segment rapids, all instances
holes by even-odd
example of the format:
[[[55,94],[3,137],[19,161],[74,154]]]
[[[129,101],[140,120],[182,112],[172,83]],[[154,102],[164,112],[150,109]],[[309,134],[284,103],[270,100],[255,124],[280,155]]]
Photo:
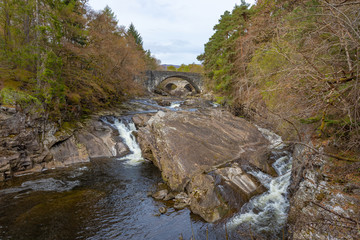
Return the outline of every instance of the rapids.
[[[174,210],[168,202],[154,200],[149,194],[159,188],[158,184],[161,180],[161,174],[159,170],[143,158],[138,144],[135,137],[136,128],[131,119],[132,115],[139,113],[153,113],[159,110],[168,110],[177,111],[183,109],[190,111],[198,111],[194,108],[183,108],[184,101],[172,101],[169,106],[160,106],[154,101],[146,99],[144,100],[132,100],[124,106],[124,113],[120,116],[107,116],[100,119],[117,130],[124,143],[128,146],[130,153],[121,158],[92,159],[90,163],[81,164],[62,169],[48,170],[38,173],[13,179],[0,185],[0,239],[157,239],[177,239],[181,236],[185,239],[221,239],[252,239],[252,235],[241,234],[250,229],[255,233],[267,238],[273,238],[280,235],[285,223],[289,204],[287,197],[287,189],[290,183],[291,153],[287,151],[279,136],[265,129],[259,128],[262,133],[271,143],[273,166],[280,176],[272,177],[254,169],[247,169],[255,177],[269,190],[263,194],[255,197],[242,207],[241,211],[230,218],[213,224],[207,223],[192,213],[188,209]],[[161,215],[158,210],[162,207],[167,208],[167,213]],[[209,107],[220,107],[216,104],[209,103]]]

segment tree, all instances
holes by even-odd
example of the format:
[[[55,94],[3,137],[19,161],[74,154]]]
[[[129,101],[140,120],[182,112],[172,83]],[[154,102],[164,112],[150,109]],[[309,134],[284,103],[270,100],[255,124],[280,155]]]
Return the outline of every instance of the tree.
[[[218,24],[213,27],[215,32],[210,38],[208,43],[205,44],[205,52],[196,58],[204,64],[206,74],[209,80],[207,83],[208,87],[217,92],[229,94],[231,92],[232,84],[232,78],[235,73],[234,65],[236,53],[235,51],[236,45],[235,43],[239,36],[246,34],[247,21],[252,12],[247,8],[250,6],[243,1],[240,6],[236,5],[231,13],[227,11],[221,16]]]
[[[127,35],[133,37],[135,42],[140,49],[143,49],[143,42],[142,38],[140,34],[135,28],[134,24],[132,23],[131,23],[127,31]]]
[[[134,82],[134,77],[144,72],[146,68],[157,69],[158,61],[152,56],[150,51],[143,51],[141,37],[133,26],[129,32],[136,33],[139,41],[135,42],[133,35],[130,36],[124,27],[119,26],[114,13],[108,6],[99,12],[92,11],[86,4],[87,0],[5,0],[0,2],[0,86],[5,89],[3,93],[10,93],[30,99],[37,99],[36,103],[40,103],[47,114],[61,125],[63,121],[70,121],[97,109],[119,101],[133,94],[141,94],[142,88]]]
[[[167,71],[177,71],[176,67],[172,65],[168,66],[167,67]]]

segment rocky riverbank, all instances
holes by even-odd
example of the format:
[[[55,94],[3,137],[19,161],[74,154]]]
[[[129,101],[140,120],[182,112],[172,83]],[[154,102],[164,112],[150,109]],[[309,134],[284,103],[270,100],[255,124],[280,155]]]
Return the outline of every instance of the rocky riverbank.
[[[288,226],[290,234],[290,239],[302,240],[309,239],[360,239],[360,168],[360,163],[355,163],[345,162],[330,158],[318,152],[313,151],[311,141],[308,146],[299,144],[295,146],[293,157],[292,179],[292,183],[290,187],[290,210],[288,218]]]
[[[117,131],[106,124],[97,116],[95,116],[84,123],[78,123],[77,127],[59,129],[56,124],[47,121],[47,119],[39,114],[28,114],[18,111],[14,108],[1,106],[0,111],[0,181],[16,176],[40,171],[51,168],[59,167],[63,167],[73,163],[86,162],[91,158],[102,157],[117,157],[122,156],[128,153],[128,148],[121,142]]]
[[[72,127],[57,129],[56,124],[47,122],[44,116],[19,112],[14,108],[1,106],[0,111],[0,180],[57,167],[63,167],[74,163],[85,162],[95,158],[104,158],[121,157],[131,152],[119,134],[116,122],[120,120],[111,116],[127,115],[126,120],[136,123],[131,131],[137,138],[144,158],[151,161],[161,172],[164,182],[158,192],[151,194],[155,199],[171,202],[174,209],[189,208],[208,222],[213,222],[240,211],[243,205],[255,196],[267,191],[271,191],[259,176],[269,179],[277,175],[272,166],[274,162],[274,146],[259,129],[245,120],[237,117],[205,100],[188,99],[183,101],[160,98],[156,99],[159,105],[152,101],[135,100],[126,104],[121,112],[104,112]],[[334,161],[303,145],[296,145],[293,158],[292,181],[290,188],[290,207],[288,230],[292,239],[321,239],[334,238],[357,239],[359,232],[358,226],[360,211],[358,162],[349,165],[345,162]],[[160,213],[165,214],[168,209],[160,208]],[[259,177],[248,172],[258,172]]]

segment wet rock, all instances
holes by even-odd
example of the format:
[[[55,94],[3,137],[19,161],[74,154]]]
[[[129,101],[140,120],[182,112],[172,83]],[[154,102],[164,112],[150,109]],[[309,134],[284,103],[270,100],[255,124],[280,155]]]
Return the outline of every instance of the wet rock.
[[[138,138],[144,157],[151,160],[162,172],[162,176],[172,190],[181,192],[185,190],[189,193],[191,210],[210,222],[216,221],[226,214],[232,208],[238,208],[239,204],[233,206],[227,202],[222,194],[230,193],[234,195],[239,195],[241,205],[254,195],[265,191],[259,183],[242,171],[241,167],[245,165],[261,170],[271,175],[275,175],[275,171],[269,163],[269,157],[268,142],[255,127],[243,119],[233,117],[230,113],[219,110],[212,110],[194,113],[184,112],[159,112],[148,121],[146,126],[139,129]],[[225,191],[221,192],[217,186],[218,182],[223,183]]]
[[[182,192],[180,193],[175,196],[174,203],[174,208],[178,210],[181,209],[188,207],[190,205],[191,201],[190,197],[184,192]]]
[[[159,211],[161,214],[165,214],[167,212],[167,208],[165,207],[161,207],[160,206]]]
[[[146,154],[150,151],[154,156],[154,163],[162,172],[163,177],[167,182],[172,190],[182,191],[191,179],[191,177],[200,173],[210,172],[223,164],[235,162],[251,165],[273,175],[275,171],[271,167],[268,162],[269,152],[267,148],[268,142],[255,127],[243,119],[233,117],[230,113],[215,110],[207,113],[169,112],[160,112],[150,119],[147,126],[139,129],[138,134],[138,140],[143,152]]]
[[[168,201],[171,200],[175,198],[175,194],[171,192],[164,198],[164,201]]]
[[[132,119],[136,127],[138,128],[146,126],[146,125],[148,121],[154,114],[137,114],[132,117]]]
[[[216,192],[220,193],[224,200],[230,205],[238,210],[247,202],[254,196],[262,193],[266,191],[266,189],[256,178],[242,170],[242,168],[237,164],[233,164],[233,166],[229,167],[220,168],[215,171],[213,176],[215,176],[217,182],[216,187]]]
[[[175,202],[173,207],[175,208],[173,209],[179,210],[183,209],[189,206],[190,205],[182,202]]]
[[[188,195],[184,192],[182,192],[178,194],[175,196],[175,198],[178,202],[179,201],[184,201],[184,202],[188,200],[186,199],[189,199]]]
[[[196,108],[200,108],[204,109],[213,107],[212,102],[208,100],[202,99],[193,98],[189,98],[184,101],[183,106],[187,107]]]
[[[130,152],[129,148],[122,142],[116,142],[115,148],[116,150],[116,156],[118,157],[122,157],[128,155]]]
[[[12,176],[17,172],[22,172],[31,170],[36,166],[48,160],[49,148],[40,140],[44,138],[50,130],[53,129],[54,124],[48,123],[47,124],[46,117],[35,114],[31,115],[24,112],[19,112],[14,108],[1,106],[0,111],[0,178],[3,180]]]
[[[84,145],[76,141],[75,137],[73,136],[68,139],[53,146],[50,150],[54,160],[64,164],[65,165],[67,165],[75,163],[86,162],[90,160],[88,154]]]
[[[161,99],[154,99],[157,103],[157,104],[161,106],[166,106],[164,107],[169,106],[170,106],[172,102],[171,100],[165,99],[159,98]]]
[[[174,206],[174,208],[177,209],[182,209],[187,207],[190,206],[191,200],[189,196],[184,192],[182,192],[178,194],[175,196],[174,203],[175,201]]]
[[[96,120],[92,120],[88,126],[80,131],[76,135],[77,138],[86,148],[90,158],[113,157],[117,156],[116,143],[113,137],[114,130],[100,121]],[[119,144],[118,147],[122,147]]]
[[[161,190],[153,194],[152,197],[158,200],[162,200],[167,196],[168,192],[168,190],[166,189],[162,190]]]
[[[59,129],[56,123],[49,122],[46,116],[34,114],[29,114],[25,112],[17,112],[15,108],[8,108],[1,105],[0,112],[0,181],[15,175],[17,176],[34,172],[38,172],[46,168],[63,167],[70,164],[81,162],[87,162],[92,157],[118,157],[123,156],[129,153],[129,149],[121,141],[116,130],[103,123],[97,116],[83,124],[78,123],[70,128]]]

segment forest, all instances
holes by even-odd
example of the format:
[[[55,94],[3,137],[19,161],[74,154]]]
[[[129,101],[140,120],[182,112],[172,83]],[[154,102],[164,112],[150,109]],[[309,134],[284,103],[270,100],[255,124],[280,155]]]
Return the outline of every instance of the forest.
[[[207,78],[207,86],[217,97],[218,102],[231,106],[233,113],[267,123],[290,140],[301,142],[310,136],[331,144],[334,148],[352,152],[360,149],[360,88],[359,84],[360,16],[360,1],[346,0],[258,0],[256,5],[250,6],[243,1],[231,11],[226,11],[214,27],[214,33],[205,46],[204,53],[198,56],[198,60],[202,61]]]
[[[128,28],[119,25],[112,10],[108,7],[101,11],[97,12],[91,9],[84,0],[1,0],[0,6],[0,98],[3,105],[15,105],[19,110],[46,115],[50,120],[55,121],[61,126],[65,122],[69,122],[80,117],[84,117],[98,109],[118,103],[128,97],[137,95],[142,93],[142,86],[134,81],[134,76],[138,75],[146,69],[156,69],[160,63],[151,55],[151,51],[143,49],[143,40],[132,23]]]

